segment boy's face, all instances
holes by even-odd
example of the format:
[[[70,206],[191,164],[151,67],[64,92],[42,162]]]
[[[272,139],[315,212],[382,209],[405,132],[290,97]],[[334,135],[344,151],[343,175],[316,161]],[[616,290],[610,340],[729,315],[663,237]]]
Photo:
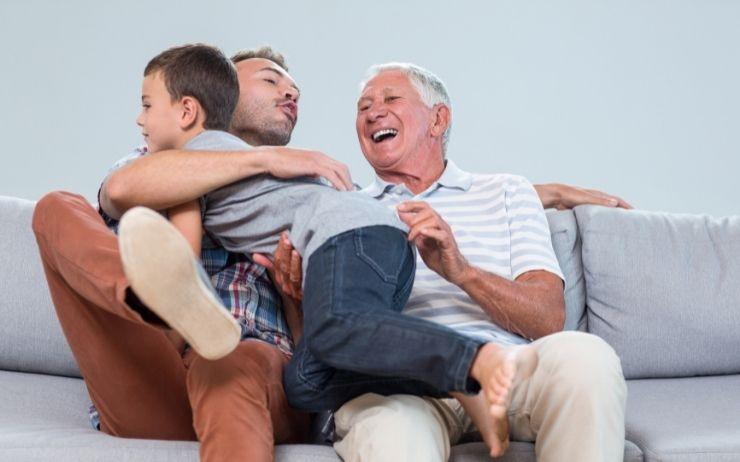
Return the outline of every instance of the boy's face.
[[[180,125],[182,110],[180,102],[172,101],[161,72],[154,72],[144,77],[142,88],[142,109],[136,121],[141,128],[146,143],[150,152],[179,148],[183,134]]]

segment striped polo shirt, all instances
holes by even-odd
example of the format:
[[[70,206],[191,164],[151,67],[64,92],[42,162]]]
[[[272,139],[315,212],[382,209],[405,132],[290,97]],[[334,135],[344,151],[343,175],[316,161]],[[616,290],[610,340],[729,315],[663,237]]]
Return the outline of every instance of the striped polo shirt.
[[[450,225],[461,253],[472,264],[484,270],[512,281],[523,273],[535,270],[546,270],[564,279],[553,250],[547,220],[540,200],[532,185],[524,177],[507,174],[471,174],[460,169],[448,159],[442,176],[424,192],[415,195],[403,184],[388,183],[378,178],[363,191],[393,208],[399,203],[410,200],[426,202]],[[467,335],[502,344],[521,344],[530,341],[496,324],[463,290],[446,280],[426,266],[417,254],[417,271],[413,288],[404,312],[448,326]]]

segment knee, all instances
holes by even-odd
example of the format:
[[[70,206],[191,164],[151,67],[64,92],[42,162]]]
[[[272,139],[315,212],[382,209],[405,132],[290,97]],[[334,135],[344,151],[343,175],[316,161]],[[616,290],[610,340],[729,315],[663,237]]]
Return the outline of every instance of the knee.
[[[436,410],[422,398],[408,395],[395,395],[386,397],[373,394],[366,394],[346,403],[335,415],[337,434],[342,437],[337,449],[345,460],[359,460],[361,455],[373,455],[372,460],[387,460],[402,461],[411,460],[445,461],[449,456],[449,435],[440,418],[435,416]]]
[[[54,191],[45,195],[36,203],[33,214],[32,223],[32,229],[37,236],[42,235],[46,228],[48,221],[47,219],[53,214],[56,214],[71,202],[81,201],[85,202],[83,197],[78,195],[63,191]]]
[[[267,388],[272,385],[281,386],[283,364],[280,359],[281,352],[277,351],[276,347],[257,341],[242,341],[232,353],[218,360],[208,360],[196,355],[188,367],[188,384],[190,391],[211,395],[235,393],[242,394],[248,397],[259,398],[266,396]]]
[[[597,393],[601,390],[611,390],[615,388],[626,394],[626,386],[619,358],[611,346],[598,336],[580,332],[563,332],[552,336],[546,348],[540,350],[540,366],[557,378],[560,383],[567,384],[569,389],[579,393]]]
[[[283,374],[283,380],[287,401],[291,408],[303,411],[312,412],[319,412],[334,409],[331,407],[325,407],[322,403],[326,396],[316,389],[301,376],[297,361],[293,360],[285,368]]]

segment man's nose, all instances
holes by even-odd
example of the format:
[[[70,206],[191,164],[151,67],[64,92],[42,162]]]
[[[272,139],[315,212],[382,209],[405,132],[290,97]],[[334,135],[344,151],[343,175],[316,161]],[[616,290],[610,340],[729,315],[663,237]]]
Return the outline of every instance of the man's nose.
[[[298,92],[294,87],[290,86],[286,86],[283,93],[284,97],[294,102],[296,102],[298,98]]]
[[[378,119],[387,116],[387,107],[383,104],[373,104],[368,110],[367,114],[367,118],[368,122],[374,122]]]

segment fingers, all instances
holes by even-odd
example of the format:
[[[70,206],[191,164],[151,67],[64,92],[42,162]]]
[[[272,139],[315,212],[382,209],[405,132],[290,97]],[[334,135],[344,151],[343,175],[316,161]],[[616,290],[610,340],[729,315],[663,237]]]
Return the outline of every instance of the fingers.
[[[256,253],[252,253],[252,261],[264,267],[269,270],[273,270],[274,269],[274,265],[272,261],[266,256],[264,254]]]
[[[291,294],[292,287],[291,284],[291,255],[294,250],[292,244],[287,237],[287,233],[283,232],[281,235],[278,245],[275,251],[275,262],[274,260],[275,273],[274,282],[278,289],[287,294]]]
[[[426,202],[422,201],[407,201],[401,203],[397,205],[397,209],[401,212],[408,213],[418,213],[424,210],[433,210],[430,205]]]
[[[330,182],[337,190],[344,191],[350,191],[354,190],[354,185],[352,181],[349,169],[345,164],[340,162],[321,152],[316,152],[317,156],[317,161],[320,165],[320,174]]]
[[[299,253],[295,250],[291,251],[290,272],[289,276],[290,296],[297,300],[301,300],[303,296],[302,287],[302,259]]]
[[[585,191],[595,197],[595,202],[599,205],[603,205],[609,207],[614,207],[628,209],[634,208],[628,203],[619,197],[598,190],[592,189],[586,189]]]

